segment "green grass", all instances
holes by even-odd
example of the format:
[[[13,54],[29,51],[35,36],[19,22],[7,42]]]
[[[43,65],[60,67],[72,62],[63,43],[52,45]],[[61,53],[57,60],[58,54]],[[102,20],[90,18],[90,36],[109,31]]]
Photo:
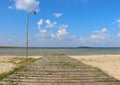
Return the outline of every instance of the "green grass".
[[[46,70],[47,74],[48,75],[52,75],[54,73],[50,70]]]
[[[63,67],[63,68],[68,67],[76,68],[76,65],[70,62],[65,62],[61,61],[60,63],[59,61],[59,65]]]
[[[9,81],[8,85],[19,85],[18,81],[16,84],[14,81],[13,81]]]
[[[1,80],[7,77],[17,71],[23,68],[27,65],[37,60],[38,60],[40,59],[28,58],[29,59],[21,58],[17,58],[17,59],[15,58],[9,61],[12,63],[13,63],[17,65],[18,66],[11,71],[7,73],[4,73],[0,74],[0,80]],[[19,59],[21,59],[21,61],[16,63],[16,62],[14,61]]]

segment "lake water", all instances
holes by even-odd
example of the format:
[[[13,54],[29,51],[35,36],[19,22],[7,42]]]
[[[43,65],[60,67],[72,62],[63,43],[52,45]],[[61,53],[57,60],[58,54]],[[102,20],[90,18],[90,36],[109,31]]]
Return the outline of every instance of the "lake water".
[[[74,55],[104,55],[108,54],[115,55],[119,55],[120,53],[120,48],[29,48],[29,55],[33,56],[34,55],[40,55],[55,54],[59,54]],[[22,55],[21,56],[25,55],[25,48],[0,48],[0,55],[20,55],[18,56]]]

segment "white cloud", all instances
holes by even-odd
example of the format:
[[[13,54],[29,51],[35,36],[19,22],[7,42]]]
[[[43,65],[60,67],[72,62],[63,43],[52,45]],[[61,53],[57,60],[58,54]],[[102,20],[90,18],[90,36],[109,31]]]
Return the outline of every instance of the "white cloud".
[[[47,37],[48,33],[46,29],[44,29],[40,30],[40,34],[39,32],[40,36],[45,37]]]
[[[41,30],[40,29],[40,33],[46,33],[48,31],[45,29]]]
[[[56,38],[56,35],[53,33],[50,34],[51,38]]]
[[[101,31],[101,33],[107,33],[109,31],[105,28],[104,27]]]
[[[13,9],[13,7],[11,6],[9,6],[8,9]]]
[[[62,38],[60,37],[63,37],[69,34],[66,30],[67,29],[59,29],[57,32],[57,38],[60,39]]]
[[[49,34],[47,30],[45,29],[40,29],[38,33],[34,36],[38,37],[36,38],[40,37],[45,38],[49,36]]]
[[[106,38],[108,34],[108,30],[105,28],[104,28],[101,30],[96,32],[96,34],[92,34],[90,37],[91,39],[96,40],[101,40],[106,39]]]
[[[61,13],[54,13],[54,16],[57,18],[61,17],[63,14]]]
[[[102,29],[94,32],[94,33],[87,37],[86,38],[82,37],[78,40],[81,41],[78,43],[84,46],[107,46],[111,44],[112,44],[112,40],[114,40],[109,33],[110,32],[106,29],[108,28],[104,28]],[[108,43],[109,43],[109,44],[108,45]]]
[[[113,21],[112,24],[114,25],[118,25],[119,29],[120,27],[120,19],[117,19]]]
[[[118,33],[118,37],[120,37],[120,33]]]
[[[40,45],[43,46],[119,46],[119,43],[117,42],[120,42],[119,38],[117,38],[120,37],[120,33],[117,35],[119,36],[115,38],[114,36],[114,38],[110,35],[108,30],[106,29],[108,28],[104,28],[100,30],[93,32],[94,33],[87,37],[78,37],[74,35],[73,35],[67,31],[68,27],[68,25],[66,24],[59,25],[58,23],[54,29],[47,29],[46,26],[47,24],[51,24],[51,20],[47,19],[48,20],[43,20],[42,18],[43,21],[41,25],[42,27],[42,28],[37,30],[40,32],[37,33],[36,38],[38,41],[36,42],[39,42],[38,44],[39,45],[39,43],[41,43]]]
[[[98,35],[93,35],[95,34],[91,35],[90,39],[91,38],[94,39],[99,38]]]
[[[39,1],[35,0],[13,0],[15,3],[15,8],[19,10],[30,11],[34,9],[39,5]]]
[[[79,40],[82,41],[85,39],[81,37],[80,36]]]
[[[118,26],[120,29],[120,19],[117,20]]]
[[[34,11],[38,13],[40,10],[40,8],[39,10],[38,8]]]
[[[38,28],[39,29],[40,29],[43,23],[43,19],[41,19],[37,22]]]
[[[59,28],[61,29],[65,29],[68,28],[68,25],[63,24],[62,26],[61,24]]]
[[[120,19],[118,19],[117,22],[120,23]]]
[[[48,19],[44,22],[46,22],[46,24],[51,24],[50,20]]]
[[[111,42],[116,39],[113,39],[109,34],[109,30],[108,32],[107,28],[104,28],[100,30],[93,32],[94,33],[87,37],[78,37],[73,35],[67,31],[68,29],[68,25],[66,24],[61,24],[63,25],[56,24],[54,27],[53,25],[54,29],[49,29],[48,30],[47,25],[49,25],[54,22],[49,19],[45,20],[44,19],[40,19],[37,24],[39,25],[37,26],[41,28],[39,29],[38,30],[38,34],[37,32],[36,39],[39,41],[37,42],[41,42],[41,45],[44,46],[107,46],[114,43]],[[120,34],[117,35],[120,36]]]
[[[64,39],[66,36],[68,37],[67,35],[69,34],[67,31],[66,28],[68,28],[68,25],[64,25],[64,24],[59,26],[59,29],[56,34],[57,39],[61,40],[61,39]],[[70,36],[69,37],[70,37]]]
[[[107,33],[108,32],[107,28],[103,28],[103,29],[95,31],[95,33]]]
[[[54,22],[50,23],[52,22],[48,19],[45,21],[46,25],[47,23],[46,28],[54,28],[56,26],[57,22]]]
[[[65,36],[69,34],[66,29],[67,27],[68,29],[68,25],[62,24],[64,25],[60,25],[59,28],[59,30],[57,32],[57,38],[60,39],[65,37],[67,37]]]
[[[68,24],[67,26],[66,24],[60,25],[58,27],[57,22],[53,21],[55,22],[51,22],[48,18],[47,20],[40,19],[37,23],[39,32],[37,33],[36,37],[40,37],[45,38],[47,37],[48,38],[60,40],[63,39],[69,34],[66,29],[68,28]],[[49,28],[55,28],[53,29],[47,29]]]
[[[38,29],[42,29],[45,28],[43,29],[48,28],[55,28],[57,24],[57,22],[51,22],[49,19],[45,20],[41,19],[37,22],[38,28]]]

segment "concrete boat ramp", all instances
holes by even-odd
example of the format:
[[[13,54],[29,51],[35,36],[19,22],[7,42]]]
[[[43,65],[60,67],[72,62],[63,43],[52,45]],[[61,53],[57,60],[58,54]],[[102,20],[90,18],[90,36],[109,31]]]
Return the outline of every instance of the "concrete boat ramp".
[[[1,81],[0,80],[0,85],[120,85],[120,81],[110,76],[98,69],[84,64],[79,61],[73,59],[65,55],[61,54],[57,55],[49,55],[43,56],[43,58],[27,66],[11,75],[7,78],[6,78]]]

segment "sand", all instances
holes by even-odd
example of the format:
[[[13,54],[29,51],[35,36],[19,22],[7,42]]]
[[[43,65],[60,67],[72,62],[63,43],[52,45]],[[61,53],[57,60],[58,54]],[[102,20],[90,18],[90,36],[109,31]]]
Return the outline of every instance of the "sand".
[[[84,63],[88,65],[90,65],[98,68],[110,75],[119,80],[120,80],[120,55],[90,55],[86,56],[70,56],[70,57],[83,62]],[[17,67],[17,65],[11,62],[10,61],[16,57],[18,58],[21,57],[25,58],[24,57],[26,56],[0,56],[0,74],[8,72],[12,70],[16,67]],[[30,56],[28,57],[35,58],[41,58],[41,56]],[[21,60],[15,60],[15,62],[19,62]]]
[[[112,76],[117,79],[120,80],[120,55],[89,55],[87,56],[70,56],[70,57],[83,62],[84,64],[94,66],[92,67],[96,67],[100,69],[105,72],[111,76]]]
[[[17,67],[17,64],[14,64],[21,61],[20,57],[21,59],[21,57],[24,58],[26,57],[24,56],[0,56],[0,74],[5,73],[6,73],[13,70],[13,69]],[[40,56],[29,56],[29,58],[34,58],[37,59],[42,57]]]

